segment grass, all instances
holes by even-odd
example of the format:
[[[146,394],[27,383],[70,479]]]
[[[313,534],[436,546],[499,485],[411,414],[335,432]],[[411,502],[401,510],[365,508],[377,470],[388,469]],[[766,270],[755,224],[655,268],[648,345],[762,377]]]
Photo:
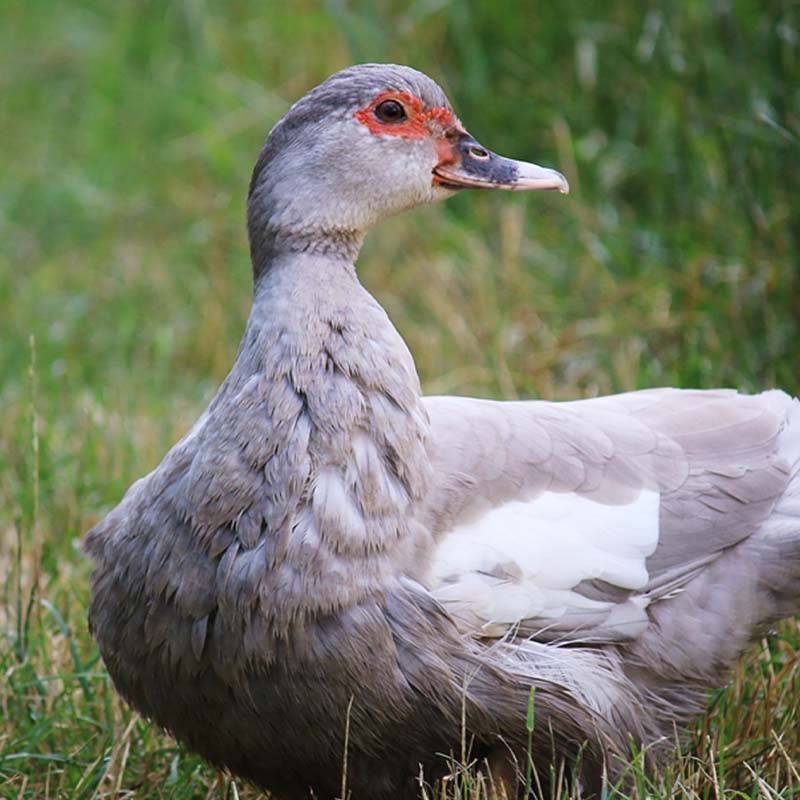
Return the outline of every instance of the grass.
[[[790,0],[587,4],[434,0],[281,4],[187,0],[182,3],[6,0],[0,9],[0,128],[3,132],[0,217],[0,796],[11,798],[253,798],[257,794],[217,774],[123,706],[112,690],[84,624],[89,566],[78,545],[82,536],[193,422],[231,363],[248,307],[250,276],[242,216],[249,171],[267,130],[294,98],[335,69],[362,60],[394,60],[422,67],[445,85],[466,124],[489,148],[562,168],[574,188],[569,198],[468,195],[391,221],[371,236],[361,258],[361,277],[386,307],[414,352],[426,391],[559,399],[657,385],[800,389],[796,347],[800,337],[800,6]],[[698,725],[673,768],[650,784],[639,770],[631,797],[786,798],[800,795],[800,626],[791,619],[747,655]],[[478,797],[482,784],[455,771],[442,790],[450,797]]]

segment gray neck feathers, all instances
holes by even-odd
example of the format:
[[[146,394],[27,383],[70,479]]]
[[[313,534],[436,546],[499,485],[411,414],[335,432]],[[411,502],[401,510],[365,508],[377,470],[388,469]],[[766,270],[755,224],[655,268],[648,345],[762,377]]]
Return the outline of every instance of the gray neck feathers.
[[[268,272],[273,264],[288,256],[315,256],[327,261],[354,264],[364,239],[364,233],[360,231],[298,223],[297,221],[282,220],[265,205],[259,196],[248,204],[248,232],[254,281],[257,285],[264,274]]]
[[[410,354],[382,308],[358,282],[352,261],[327,255],[285,252],[272,258],[256,284],[254,305],[234,368],[209,409],[210,420],[221,414],[225,418],[223,452],[229,458],[230,438],[251,468],[235,477],[249,507],[270,534],[263,541],[271,563],[269,586],[271,624],[281,628],[300,615],[315,615],[354,605],[383,587],[392,575],[405,571],[413,575],[414,556],[427,535],[414,518],[413,510],[427,490],[430,468],[425,448],[428,420],[420,400],[418,380]],[[338,579],[311,585],[320,576],[339,575]]]

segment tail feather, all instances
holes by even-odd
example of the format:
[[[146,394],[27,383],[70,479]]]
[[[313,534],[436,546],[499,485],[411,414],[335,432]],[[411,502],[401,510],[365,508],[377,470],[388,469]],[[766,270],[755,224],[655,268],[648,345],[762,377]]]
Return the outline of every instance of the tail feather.
[[[800,402],[780,392],[768,392],[761,396],[784,422],[776,441],[772,464],[787,477],[784,491],[757,530],[702,567],[686,584],[649,607],[650,624],[643,636],[623,649],[625,672],[642,693],[650,716],[662,719],[671,727],[672,720],[687,719],[703,707],[705,691],[722,683],[726,674],[750,643],[778,620],[800,612]]]
[[[769,517],[764,523],[753,543],[761,551],[753,554],[759,559],[761,585],[772,604],[767,606],[762,624],[768,625],[780,619],[800,612],[800,400],[792,399],[785,406],[785,424],[778,439],[777,455],[788,471],[790,477],[785,490]]]

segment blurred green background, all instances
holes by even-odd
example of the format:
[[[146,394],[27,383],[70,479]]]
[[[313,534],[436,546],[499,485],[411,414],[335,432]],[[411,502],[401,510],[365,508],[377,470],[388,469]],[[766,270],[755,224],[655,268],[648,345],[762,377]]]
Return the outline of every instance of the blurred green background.
[[[430,0],[205,2],[2,0],[0,18],[0,575],[5,577],[0,664],[9,679],[0,698],[10,721],[0,733],[0,777],[19,790],[10,765],[27,765],[33,787],[49,762],[36,754],[70,751],[76,767],[57,767],[70,789],[94,760],[106,765],[127,718],[109,692],[83,623],[89,568],[77,545],[80,535],[190,426],[230,366],[249,306],[250,278],[243,205],[251,169],[268,129],[298,96],[339,68],[361,60],[405,62],[430,74],[444,86],[465,124],[488,148],[559,168],[572,184],[570,196],[463,194],[443,206],[421,209],[388,222],[369,237],[360,260],[360,276],[389,312],[414,353],[426,391],[560,399],[658,385],[800,389],[800,277],[800,4],[786,0],[688,0],[684,2],[521,2]],[[77,675],[95,692],[83,713],[74,706],[84,687]],[[139,750],[166,748],[154,735]],[[81,715],[94,721],[71,733]]]

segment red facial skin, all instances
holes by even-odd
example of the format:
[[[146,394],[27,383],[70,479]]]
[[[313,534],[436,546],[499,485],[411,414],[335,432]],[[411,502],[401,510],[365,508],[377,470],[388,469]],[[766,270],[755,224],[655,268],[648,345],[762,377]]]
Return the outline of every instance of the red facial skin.
[[[421,139],[440,131],[453,126],[456,120],[451,111],[444,107],[434,107],[426,110],[423,101],[412,94],[400,91],[385,91],[376,96],[367,106],[357,111],[354,117],[373,133],[410,139]],[[374,112],[378,105],[389,99],[399,102],[405,108],[407,119],[400,122],[383,122],[376,117]]]
[[[423,101],[418,97],[406,92],[398,91],[385,91],[375,96],[368,105],[356,112],[355,118],[373,134],[399,137],[405,139],[422,139],[433,136],[436,141],[439,162],[437,166],[455,163],[456,158],[451,135],[464,133],[459,121],[447,107],[434,107],[426,109]],[[403,105],[407,118],[400,122],[384,122],[377,118],[374,112],[378,105],[391,98]],[[434,174],[432,183],[439,184],[439,179]]]

